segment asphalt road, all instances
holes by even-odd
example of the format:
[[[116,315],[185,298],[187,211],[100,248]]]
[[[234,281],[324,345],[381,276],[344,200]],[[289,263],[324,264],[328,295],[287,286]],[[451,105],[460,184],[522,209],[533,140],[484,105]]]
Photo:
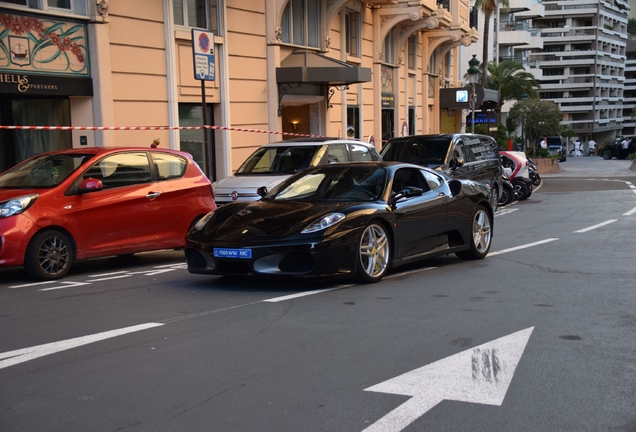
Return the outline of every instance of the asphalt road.
[[[110,258],[79,264],[63,281],[35,285],[19,270],[2,271],[0,292],[0,431],[575,431],[636,431],[636,285],[634,276],[636,233],[636,172],[629,170],[630,162],[585,157],[567,159],[560,173],[543,175],[543,184],[525,201],[500,209],[495,219],[493,246],[487,259],[468,263],[449,255],[395,271],[380,283],[369,285],[241,280],[191,275],[185,270],[182,251],[140,254],[125,262]]]

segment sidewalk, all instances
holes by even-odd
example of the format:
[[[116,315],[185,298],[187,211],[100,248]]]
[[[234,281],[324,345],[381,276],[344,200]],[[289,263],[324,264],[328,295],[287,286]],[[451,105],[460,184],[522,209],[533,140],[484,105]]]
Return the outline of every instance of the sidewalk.
[[[543,177],[548,178],[571,177],[603,178],[612,177],[636,177],[636,161],[611,159],[612,160],[605,160],[601,157],[597,156],[591,156],[569,157],[568,155],[566,162],[559,162],[560,173],[538,173]]]

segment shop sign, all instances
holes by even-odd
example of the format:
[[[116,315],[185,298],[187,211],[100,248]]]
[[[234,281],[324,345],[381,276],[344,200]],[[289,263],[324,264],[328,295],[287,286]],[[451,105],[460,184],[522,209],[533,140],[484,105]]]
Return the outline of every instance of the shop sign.
[[[381,97],[382,101],[382,107],[385,108],[393,108],[394,106],[394,95],[391,93],[382,93]]]
[[[4,73],[0,73],[0,94],[44,95],[55,96],[93,96],[91,77],[64,77],[47,75]]]
[[[489,112],[490,113],[476,112],[475,115],[475,124],[483,124],[488,125],[497,123],[497,119],[496,114]],[[472,115],[470,112],[466,117],[466,124],[471,126],[472,122]]]
[[[0,72],[16,72],[21,74],[40,73],[46,73],[60,75],[89,76],[87,33],[85,22],[60,20],[55,17],[34,16],[6,11],[0,14],[0,66]]]

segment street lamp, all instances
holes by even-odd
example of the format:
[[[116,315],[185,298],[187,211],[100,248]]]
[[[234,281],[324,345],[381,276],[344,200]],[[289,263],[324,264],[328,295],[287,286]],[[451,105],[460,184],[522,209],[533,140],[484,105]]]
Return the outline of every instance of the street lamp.
[[[527,109],[524,105],[521,127],[522,139],[522,151],[525,151],[526,147],[525,136],[525,130],[526,110]],[[522,98],[523,101],[526,101],[528,99],[528,95],[525,93],[523,93]]]
[[[471,133],[474,133],[475,118],[476,96],[475,90],[475,86],[479,77],[479,71],[478,67],[480,63],[476,58],[476,55],[473,55],[472,59],[468,62],[470,67],[469,66],[468,72],[470,83],[472,88],[471,93],[470,105],[472,113],[471,129]]]

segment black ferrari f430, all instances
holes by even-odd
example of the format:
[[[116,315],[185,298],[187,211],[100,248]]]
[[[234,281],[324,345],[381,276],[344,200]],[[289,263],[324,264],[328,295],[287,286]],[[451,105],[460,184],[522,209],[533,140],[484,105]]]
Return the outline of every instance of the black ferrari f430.
[[[307,169],[294,175],[270,191],[259,190],[263,198],[257,202],[225,204],[203,217],[190,231],[187,237],[186,259],[189,272],[201,274],[314,277],[354,277],[364,283],[377,282],[393,267],[436,256],[454,253],[462,259],[483,259],[491,247],[494,210],[489,201],[490,193],[486,186],[476,181],[450,179],[442,174],[413,164],[390,162],[363,162],[320,166]]]

